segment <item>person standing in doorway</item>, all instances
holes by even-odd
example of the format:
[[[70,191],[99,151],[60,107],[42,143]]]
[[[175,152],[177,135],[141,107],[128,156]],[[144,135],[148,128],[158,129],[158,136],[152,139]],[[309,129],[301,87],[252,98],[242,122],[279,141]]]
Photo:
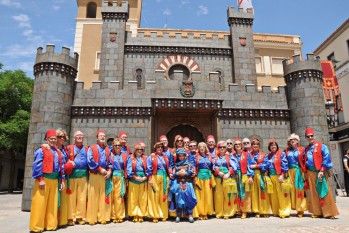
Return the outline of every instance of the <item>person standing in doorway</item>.
[[[348,148],[344,151],[346,152],[343,158],[344,172],[344,177],[345,185],[346,194],[347,198],[349,195],[349,148]]]

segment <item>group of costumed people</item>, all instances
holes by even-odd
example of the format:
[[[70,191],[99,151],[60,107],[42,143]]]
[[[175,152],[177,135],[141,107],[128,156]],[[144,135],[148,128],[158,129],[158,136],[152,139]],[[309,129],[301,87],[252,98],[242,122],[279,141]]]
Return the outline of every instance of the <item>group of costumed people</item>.
[[[33,172],[32,176],[35,180],[33,189],[30,222],[30,232],[40,232],[78,224],[105,224],[109,222],[119,223],[129,218],[134,222],[143,222],[145,217],[154,223],[167,220],[169,216],[174,217],[176,222],[180,222],[183,217],[193,224],[194,219],[205,220],[212,217],[228,219],[235,216],[245,219],[248,213],[252,213],[256,218],[273,216],[283,218],[290,217],[292,209],[296,211],[298,217],[303,217],[305,211],[310,212],[313,218],[325,218],[334,219],[339,214],[332,194],[329,176],[332,163],[327,145],[315,140],[315,131],[311,128],[307,128],[304,133],[309,145],[301,147],[299,135],[291,134],[287,141],[288,147],[282,151],[275,139],[270,139],[268,145],[269,154],[260,150],[261,143],[258,138],[230,139],[216,143],[214,136],[209,135],[206,142],[198,143],[180,135],[175,135],[173,148],[169,148],[167,137],[163,134],[153,147],[153,152],[150,156],[145,155],[145,144],[139,140],[132,149],[126,145],[128,140],[126,132],[120,132],[108,147],[104,130],[98,130],[96,134],[97,143],[88,147],[83,144],[84,134],[79,130],[74,133],[74,144],[65,146],[64,142],[69,138],[63,129],[49,129],[46,134],[47,144],[42,144],[34,153]]]

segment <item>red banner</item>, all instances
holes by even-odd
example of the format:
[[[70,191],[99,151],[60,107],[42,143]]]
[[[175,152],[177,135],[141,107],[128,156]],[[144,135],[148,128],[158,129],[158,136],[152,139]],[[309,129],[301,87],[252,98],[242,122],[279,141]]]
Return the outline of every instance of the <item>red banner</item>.
[[[335,71],[333,66],[332,61],[321,61],[321,65],[323,73],[323,85],[324,93],[326,100],[326,101],[330,101],[334,103],[335,105],[335,111],[339,111],[337,110],[343,111],[341,96],[339,89],[338,82]],[[336,105],[339,104],[339,106]]]

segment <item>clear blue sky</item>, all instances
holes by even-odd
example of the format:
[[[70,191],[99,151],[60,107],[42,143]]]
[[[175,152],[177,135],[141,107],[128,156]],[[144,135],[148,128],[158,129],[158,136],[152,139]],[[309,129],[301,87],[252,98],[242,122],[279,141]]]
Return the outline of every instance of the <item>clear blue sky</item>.
[[[66,46],[72,49],[74,45],[75,19],[77,12],[76,0],[0,0],[0,63],[4,64],[3,70],[23,69],[32,78],[32,67],[35,61],[36,49],[40,46],[45,47],[46,44],[56,44],[56,51],[61,51],[61,46]],[[254,32],[262,33],[285,34],[300,35],[303,43],[303,53],[309,53],[313,51],[349,17],[349,0],[252,0],[255,13]],[[167,22],[167,28],[213,30],[229,31],[226,15],[228,6],[237,6],[237,0],[143,0],[142,22],[140,27],[153,28],[163,28]]]

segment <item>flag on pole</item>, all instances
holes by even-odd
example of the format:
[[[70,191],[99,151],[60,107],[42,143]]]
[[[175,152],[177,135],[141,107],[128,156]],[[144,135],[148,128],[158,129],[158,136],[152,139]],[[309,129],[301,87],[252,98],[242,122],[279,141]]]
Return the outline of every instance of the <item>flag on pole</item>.
[[[252,0],[238,0],[238,8],[243,8],[243,11],[246,12],[247,12],[248,7],[249,8],[253,8],[252,4]]]

